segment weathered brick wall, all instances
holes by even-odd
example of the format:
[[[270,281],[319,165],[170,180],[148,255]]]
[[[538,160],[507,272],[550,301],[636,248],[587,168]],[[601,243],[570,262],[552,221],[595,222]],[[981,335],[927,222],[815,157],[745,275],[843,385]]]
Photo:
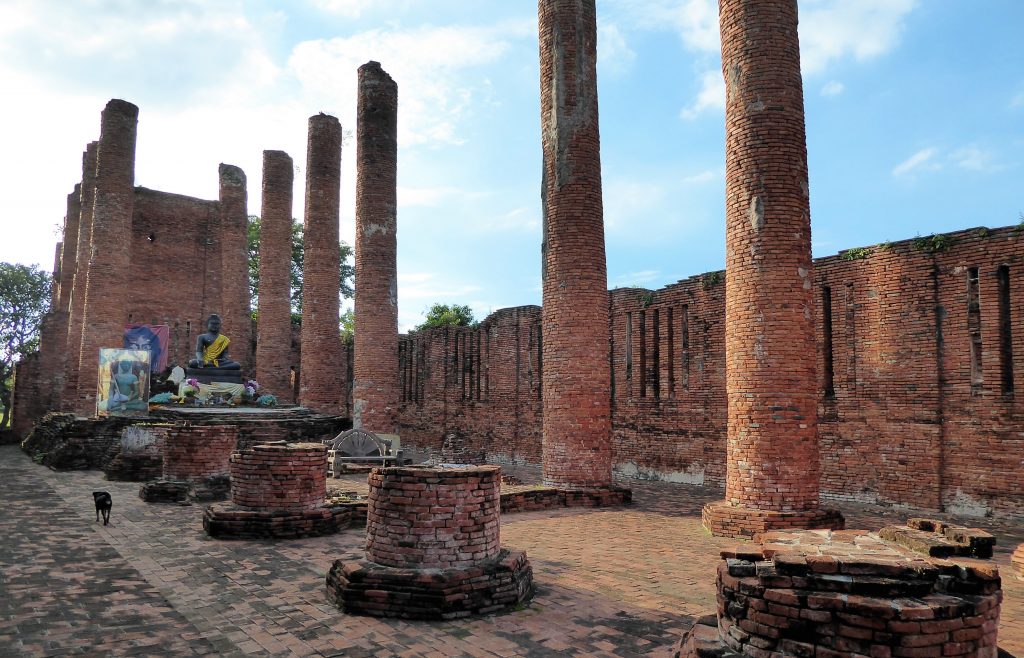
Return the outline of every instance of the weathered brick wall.
[[[1012,228],[963,230],[932,240],[949,247],[932,255],[913,239],[816,260],[814,289],[817,352],[819,379],[817,387],[822,495],[826,497],[938,507],[940,494],[946,508],[973,513],[1018,513],[1024,506],[1024,468],[1019,449],[1019,428],[1024,425],[1024,406],[1019,392],[1004,393],[1004,373],[1012,372],[1017,383],[1024,375],[1024,292],[1024,233]],[[725,469],[724,273],[714,271],[658,290],[622,289],[610,291],[615,469],[626,476],[724,486]],[[537,306],[500,310],[480,324],[491,336],[481,341],[481,399],[464,397],[454,360],[455,334],[472,330],[442,329],[413,333],[401,340],[403,400],[399,417],[403,444],[439,450],[446,431],[463,430],[467,449],[486,452],[489,460],[540,463],[539,372],[536,349]],[[980,384],[971,385],[971,326],[980,327]],[[968,278],[978,268],[977,322],[971,319]],[[825,288],[830,298],[831,341],[826,341]],[[827,344],[831,344],[831,370],[825,361]],[[831,372],[831,393],[826,395],[826,373]]]
[[[309,117],[306,174],[306,186],[304,224],[304,259],[301,340],[303,344],[299,401],[302,405],[326,413],[336,413],[344,396],[343,373],[339,371],[341,340],[338,327],[340,274],[339,230],[340,176],[342,128],[338,119],[330,115],[321,114]]]
[[[132,243],[131,282],[125,320],[137,323],[166,324],[170,327],[169,363],[183,365],[194,356],[197,335],[205,331],[205,320],[210,313],[221,312],[222,277],[219,203],[138,187],[136,191],[131,236]],[[232,340],[229,352],[236,359],[244,353],[244,341],[240,341],[225,327],[225,332]]]
[[[355,291],[355,331],[353,407],[353,426],[378,433],[392,434],[396,432],[396,411],[399,400],[398,381],[395,375],[398,369],[397,278],[397,85],[378,63],[371,61],[360,67],[358,73],[356,217],[355,274],[359,283]]]
[[[298,366],[299,361],[292,359],[292,328],[290,316],[290,283],[291,237],[294,169],[292,159],[284,151],[263,151],[262,211],[259,249],[258,332],[256,346],[256,379],[263,388],[277,396],[281,403],[291,403],[295,398],[290,375],[290,366]]]
[[[237,428],[230,425],[205,425],[199,426],[186,424],[168,429],[164,441],[163,478],[175,480],[197,481],[213,477],[230,476],[230,459],[237,443]]]
[[[541,463],[541,375],[540,306],[526,306],[497,311],[481,322],[477,329],[448,327],[425,330],[401,337],[399,348],[400,394],[399,424],[403,444],[440,451],[445,433],[457,431],[464,435],[466,450],[473,453],[486,452],[489,460],[501,463]]]
[[[604,488],[611,485],[612,466],[607,283],[602,198],[596,63],[596,13],[594,0],[548,0],[538,5],[543,166],[542,198],[544,225],[542,248],[543,318],[543,476],[545,484],[572,489]]]
[[[28,435],[37,419],[41,418],[46,412],[46,405],[41,389],[42,372],[41,367],[42,358],[40,352],[35,352],[18,361],[15,365],[14,384],[11,400],[11,429],[17,439],[23,439]]]

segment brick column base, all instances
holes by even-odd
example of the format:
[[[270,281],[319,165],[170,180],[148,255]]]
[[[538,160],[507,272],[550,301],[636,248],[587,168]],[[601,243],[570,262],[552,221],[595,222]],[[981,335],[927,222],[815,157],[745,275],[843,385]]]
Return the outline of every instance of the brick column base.
[[[475,614],[485,614],[516,606],[532,597],[532,570],[524,551],[500,549],[500,468],[496,466],[416,467],[376,468],[368,477],[370,492],[368,501],[366,559],[357,561],[336,560],[326,578],[328,599],[347,613],[415,619],[452,619]]]
[[[762,533],[779,530],[804,530],[821,529],[840,530],[844,528],[845,520],[842,514],[837,509],[821,508],[815,510],[794,512],[783,512],[732,505],[725,501],[718,501],[705,505],[702,511],[702,523],[714,536],[733,537],[751,539]]]

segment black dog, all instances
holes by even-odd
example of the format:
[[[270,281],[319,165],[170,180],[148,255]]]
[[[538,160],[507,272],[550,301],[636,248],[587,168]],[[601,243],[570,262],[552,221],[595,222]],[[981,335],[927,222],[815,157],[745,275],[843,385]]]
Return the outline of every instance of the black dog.
[[[97,522],[100,520],[100,514],[102,513],[104,525],[108,525],[110,514],[112,507],[112,498],[109,492],[99,491],[93,493],[96,508]]]

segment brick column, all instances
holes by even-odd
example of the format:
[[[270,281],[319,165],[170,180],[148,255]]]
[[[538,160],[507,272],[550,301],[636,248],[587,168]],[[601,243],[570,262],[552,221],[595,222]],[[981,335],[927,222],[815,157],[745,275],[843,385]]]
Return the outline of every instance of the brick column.
[[[256,379],[264,389],[275,395],[283,402],[295,401],[290,381],[291,351],[290,288],[291,240],[294,171],[292,158],[285,151],[263,151],[262,211],[259,250],[259,275],[256,358]]]
[[[222,163],[219,167],[221,244],[221,283],[222,297],[220,307],[222,311],[223,331],[231,340],[229,351],[231,358],[241,364],[243,376],[252,376],[252,325],[248,281],[247,210],[247,182],[245,174],[239,167]]]
[[[370,61],[358,69],[357,134],[357,167],[355,268],[356,272],[355,313],[353,408],[353,425],[381,434],[396,434],[396,411],[399,400],[398,368],[396,197],[397,148],[397,85],[377,62]]]
[[[63,246],[61,250],[59,289],[59,301],[58,310],[68,312],[71,299],[78,254],[79,229],[81,209],[81,184],[76,184],[73,192],[67,196],[67,210],[62,234],[63,240]],[[67,332],[65,327],[64,334],[66,339]],[[59,347],[63,351],[63,344]]]
[[[704,523],[716,535],[747,536],[775,528],[842,527],[842,518],[819,508],[819,465],[816,400],[816,355],[807,162],[796,0],[720,0],[720,18],[723,70],[726,82],[726,371],[728,423],[726,500],[705,507]]]
[[[611,486],[611,452],[609,318],[601,184],[596,76],[596,25],[595,0],[539,0],[539,22],[543,169],[542,198],[544,217],[543,258],[543,476],[545,484],[568,489],[605,488]]]
[[[92,242],[92,223],[95,195],[96,169],[98,142],[90,142],[83,154],[83,166],[80,202],[80,212],[76,250],[75,267],[68,311],[69,311],[65,370],[64,393],[62,399],[62,410],[73,411],[77,410],[78,382],[82,336],[83,318],[87,284],[89,260]]]
[[[54,353],[53,371],[48,374],[52,382],[52,391],[51,408],[56,409],[64,409],[64,400],[68,357],[67,346],[69,330],[70,308],[77,255],[77,247],[80,216],[81,184],[76,184],[73,192],[67,196],[67,209],[64,224],[59,266],[54,269],[55,276],[54,287],[57,292],[51,312],[55,314],[57,323],[53,335],[53,342],[45,348]]]
[[[62,257],[64,242],[57,242],[55,246],[54,262],[51,275],[51,289],[50,312],[58,310],[60,306],[61,292],[61,273]]]
[[[134,197],[134,167],[138,114],[137,106],[122,100],[115,99],[108,102],[102,114],[100,139],[97,152],[96,185],[92,225],[92,243],[86,289],[76,412],[86,415],[94,415],[97,380],[98,355],[101,348],[122,346],[130,288],[130,243]]]
[[[320,114],[309,118],[304,226],[304,258],[302,307],[300,404],[324,413],[337,413],[343,396],[343,374],[340,370],[341,341],[339,327],[340,260],[339,216],[340,172],[342,129],[337,117]]]

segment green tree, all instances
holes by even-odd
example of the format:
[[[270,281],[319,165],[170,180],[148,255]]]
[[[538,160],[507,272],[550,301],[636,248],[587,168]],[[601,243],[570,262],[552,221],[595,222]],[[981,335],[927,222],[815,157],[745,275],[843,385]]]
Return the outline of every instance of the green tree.
[[[10,397],[10,384],[16,362],[38,349],[40,325],[43,317],[49,307],[51,284],[51,275],[34,265],[30,266],[0,262],[0,405],[3,409],[0,419],[0,428],[6,427],[9,421]]]
[[[474,326],[478,324],[475,320],[471,308],[467,305],[451,305],[436,303],[427,309],[424,322],[417,326],[416,331],[431,327],[454,326]]]
[[[297,220],[293,220],[291,234],[291,244],[292,250],[290,268],[291,290],[290,297],[293,316],[301,315],[303,266],[304,260],[304,246],[303,225]],[[256,309],[257,304],[259,280],[259,247],[261,219],[257,216],[249,216],[248,231],[248,257],[249,285],[252,308]],[[342,241],[340,245],[340,298],[351,298],[354,293],[354,266],[351,262],[353,252],[351,246]]]

